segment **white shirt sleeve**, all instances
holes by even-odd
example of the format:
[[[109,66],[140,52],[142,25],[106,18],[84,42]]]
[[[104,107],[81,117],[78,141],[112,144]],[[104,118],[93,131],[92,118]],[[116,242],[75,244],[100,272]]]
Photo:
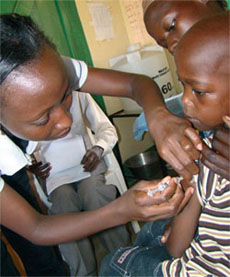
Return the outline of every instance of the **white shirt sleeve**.
[[[0,154],[1,152],[0,159],[0,167],[1,175],[5,174],[11,176],[28,164],[30,164],[30,160],[22,151],[18,146],[11,141],[7,135],[0,133]]]
[[[78,92],[84,114],[90,125],[91,130],[96,134],[94,134],[95,140],[95,145],[97,145],[103,148],[104,150],[103,155],[104,155],[109,152],[111,152],[118,140],[118,138],[115,127],[112,124],[104,113],[97,104],[90,94]]]
[[[88,68],[85,62],[74,59],[68,57],[62,56],[63,61],[69,74],[70,78],[70,83],[73,90],[77,90],[81,88],[85,82],[87,78],[88,74]]]
[[[0,192],[1,192],[4,186],[4,181],[0,176]]]

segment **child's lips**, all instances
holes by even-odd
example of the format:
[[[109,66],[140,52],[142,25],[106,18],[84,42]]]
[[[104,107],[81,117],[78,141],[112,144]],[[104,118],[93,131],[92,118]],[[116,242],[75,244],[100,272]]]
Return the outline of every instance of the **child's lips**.
[[[201,125],[201,122],[197,119],[189,117],[187,117],[188,121],[191,123],[194,128],[198,128],[199,130],[199,126]]]

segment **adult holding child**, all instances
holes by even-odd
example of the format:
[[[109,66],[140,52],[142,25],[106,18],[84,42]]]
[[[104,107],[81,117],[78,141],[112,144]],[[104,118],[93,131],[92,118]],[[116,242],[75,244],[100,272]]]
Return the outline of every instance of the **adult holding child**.
[[[148,277],[155,276],[161,277],[166,276],[230,276],[229,264],[230,244],[230,223],[229,218],[230,208],[229,204],[230,190],[230,182],[216,174],[208,168],[199,160],[199,174],[195,176],[192,185],[196,191],[183,211],[177,214],[171,222],[161,221],[146,224],[142,229],[132,247],[120,248],[113,252],[103,260],[100,276],[144,276]],[[198,22],[184,35],[175,51],[175,59],[179,77],[183,84],[184,88],[182,99],[185,115],[197,130],[204,131],[227,126],[229,132],[230,122],[229,76],[230,77],[229,29],[230,13],[227,12],[208,17]],[[207,145],[212,146],[212,134],[203,140]]]
[[[224,0],[166,0],[168,1],[160,0],[143,0],[144,19],[146,28],[150,36],[154,38],[158,44],[167,49],[173,55],[174,55],[177,45],[185,33],[197,22],[203,18],[206,17],[221,13],[226,9],[228,3]],[[229,133],[225,128],[221,127],[215,130],[213,141],[213,149],[210,148],[204,144],[202,145],[201,158],[202,162],[211,169],[230,181],[229,159],[230,159],[229,151],[230,141]],[[192,128],[187,128],[184,133],[191,137]],[[159,133],[155,132],[152,136],[157,137]],[[173,166],[177,170],[177,169]]]

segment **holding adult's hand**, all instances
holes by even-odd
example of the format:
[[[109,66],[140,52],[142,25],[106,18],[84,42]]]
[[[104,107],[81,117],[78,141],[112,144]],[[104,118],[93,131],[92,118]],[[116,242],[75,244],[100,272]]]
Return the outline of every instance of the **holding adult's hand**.
[[[229,164],[230,156],[230,134],[229,129],[223,128],[225,127],[219,127],[219,128],[215,130],[212,145],[213,149],[210,149],[208,146],[204,145],[203,147],[201,160],[203,164],[209,168],[216,173],[228,180],[230,180],[230,162]],[[227,126],[230,128],[230,119],[227,115],[223,119]]]

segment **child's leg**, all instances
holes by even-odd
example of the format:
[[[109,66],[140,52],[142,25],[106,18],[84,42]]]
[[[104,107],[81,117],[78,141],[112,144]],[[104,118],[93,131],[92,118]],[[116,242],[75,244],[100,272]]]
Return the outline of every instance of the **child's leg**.
[[[81,181],[78,186],[78,192],[79,196],[83,201],[84,205],[83,210],[94,210],[99,208],[107,204],[115,199],[117,195],[117,188],[113,185],[106,185],[105,180],[104,173],[106,172],[106,168],[103,161],[101,162],[96,169],[92,172],[92,176],[88,178]],[[129,235],[127,231],[125,226],[123,225],[103,231],[98,233],[97,235],[103,245],[109,252],[120,246],[125,246],[129,245],[130,241]]]
[[[153,276],[163,276],[161,269],[161,262],[171,258],[167,251],[166,246],[162,244],[160,240],[164,227],[168,220],[161,220],[163,221],[150,222],[145,224],[138,235],[133,247],[120,248],[116,250],[107,256],[103,259],[100,271],[100,276],[144,276],[148,277]]]
[[[93,273],[96,273],[96,263],[94,254],[91,243],[88,238],[84,238],[77,241],[60,244],[59,247],[62,255],[64,259],[68,264],[71,272],[71,276],[86,276],[93,275]],[[82,211],[82,204],[78,194],[75,188],[78,185],[74,183],[75,184],[66,184],[56,189],[51,193],[50,198],[52,205],[49,212],[51,214],[56,214],[72,212],[78,212]]]
[[[134,246],[150,246],[148,247],[157,246],[162,246],[161,239],[164,229],[164,228],[166,224],[169,220],[167,219],[163,219],[165,220],[160,220],[153,222],[149,222],[144,225],[138,235],[134,243]]]
[[[150,247],[145,247],[138,246],[134,247],[130,247],[120,248],[114,251],[103,259],[102,262],[99,276],[124,276],[151,277],[151,276],[155,277],[159,277],[163,276],[161,265],[162,262],[171,258],[167,251],[166,246]]]

